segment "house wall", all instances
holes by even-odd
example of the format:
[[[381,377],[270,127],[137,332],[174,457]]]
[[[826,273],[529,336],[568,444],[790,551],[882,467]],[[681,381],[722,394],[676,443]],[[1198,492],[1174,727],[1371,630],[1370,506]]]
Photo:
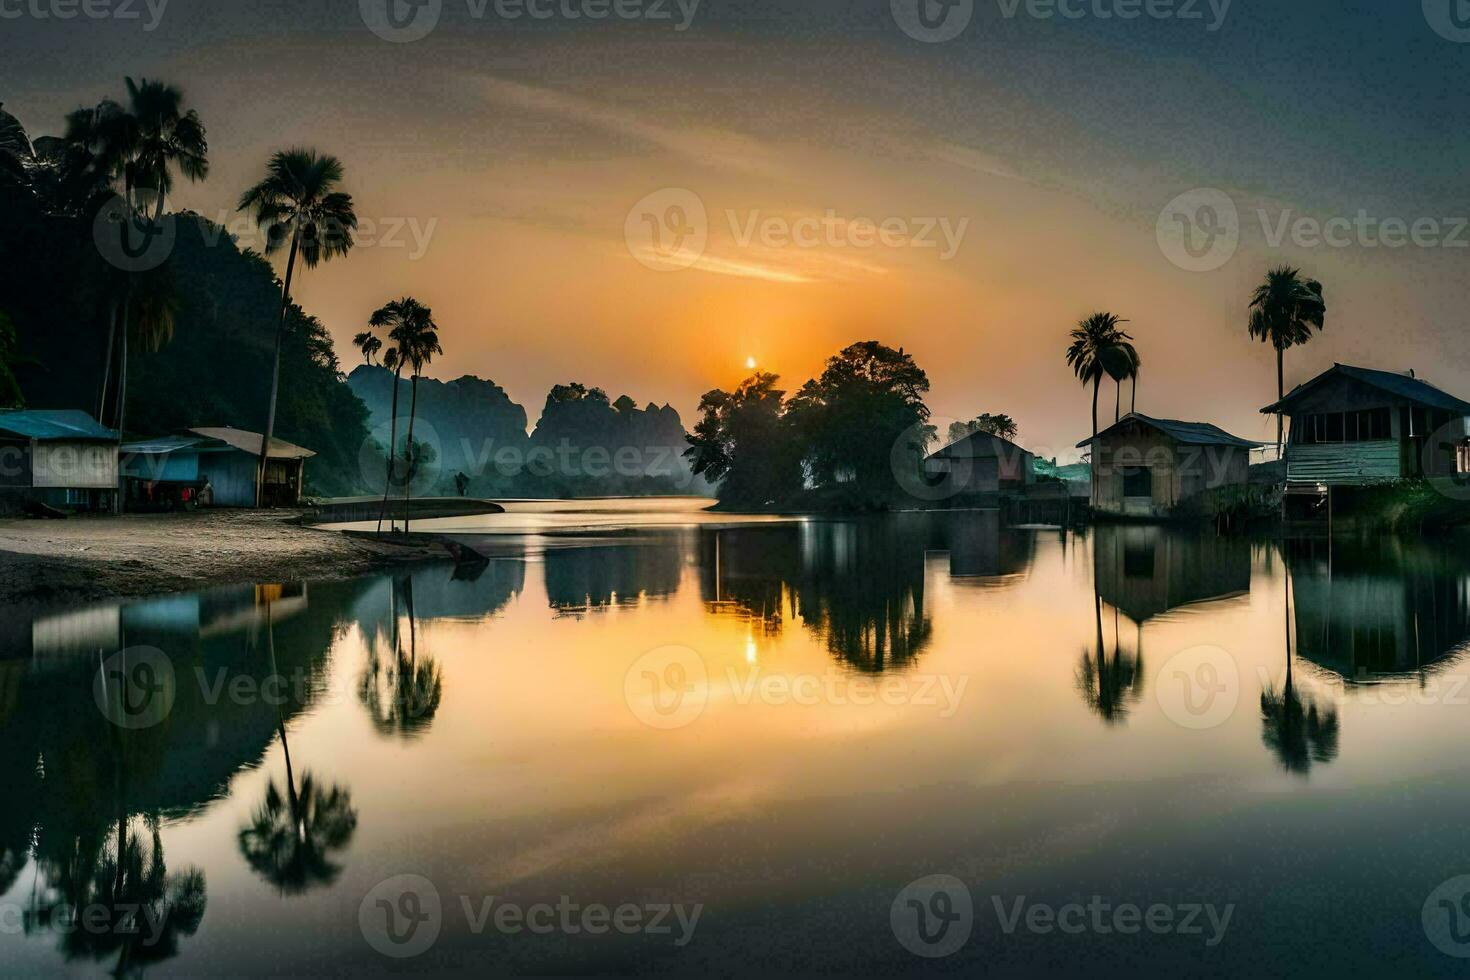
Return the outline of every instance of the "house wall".
[[[31,447],[29,440],[0,440],[0,488],[30,488],[32,484],[32,470]]]
[[[35,443],[32,450],[32,474],[33,486],[39,489],[114,489],[118,481],[118,448],[116,444],[88,442],[49,441]]]
[[[255,503],[256,458],[237,450],[228,452],[211,453],[200,460],[200,477],[209,481],[213,491],[213,505],[221,507],[253,507]]]
[[[1139,425],[1126,431],[1103,437],[1094,449],[1094,474],[1093,506],[1097,511],[1123,516],[1161,518],[1175,515],[1178,511],[1196,507],[1205,512],[1213,510],[1212,492],[1228,486],[1244,486],[1248,481],[1249,461],[1247,449],[1231,446],[1186,446],[1151,428]],[[1149,470],[1151,494],[1147,497],[1125,497],[1126,470],[1142,467]]]
[[[951,485],[956,493],[997,493],[1000,488],[1001,462],[995,457],[953,459],[941,458],[926,460],[925,471],[932,477],[953,476],[956,482]]]
[[[1401,445],[1393,441],[1370,442],[1321,445],[1292,445],[1288,450],[1287,482],[1357,486],[1390,481],[1400,478],[1403,466]]]
[[[123,468],[126,476],[146,481],[191,483],[197,480],[200,472],[200,454],[193,451],[182,450],[169,453],[147,454],[131,454],[124,459]]]

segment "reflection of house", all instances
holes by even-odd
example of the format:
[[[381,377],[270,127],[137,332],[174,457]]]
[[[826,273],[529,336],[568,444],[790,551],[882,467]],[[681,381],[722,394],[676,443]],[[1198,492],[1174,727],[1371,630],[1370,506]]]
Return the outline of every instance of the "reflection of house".
[[[208,484],[213,505],[225,507],[253,507],[255,502],[255,482],[262,435],[232,428],[195,428],[183,434],[124,445],[124,473],[128,477],[130,502],[163,505],[194,502],[199,491]],[[266,506],[294,506],[301,501],[305,461],[316,453],[273,437],[266,469],[262,503]]]
[[[1035,538],[1030,532],[1015,531],[1002,526],[999,510],[965,512],[954,515],[955,520],[939,525],[937,545],[949,551],[949,576],[956,584],[975,585],[1003,584],[1025,573],[1033,558]]]
[[[1094,529],[1094,571],[1097,588],[1102,599],[1138,623],[1183,606],[1249,594],[1251,577],[1251,554],[1247,541],[1211,534],[1184,534],[1153,526],[1103,526]]]
[[[1318,377],[1298,387],[1279,402],[1262,409],[1263,414],[1285,414],[1291,423],[1287,460],[1287,483],[1300,490],[1321,491],[1332,486],[1359,486],[1417,476],[1447,476],[1470,472],[1470,445],[1466,441],[1469,404],[1413,376],[1338,364]]]
[[[932,481],[944,481],[956,493],[997,493],[1003,491],[1017,491],[1035,482],[1035,456],[1009,440],[983,432],[977,432],[950,443],[929,456],[924,463],[925,474]]]
[[[13,505],[33,501],[53,506],[93,510],[106,509],[116,493],[118,464],[117,433],[100,425],[86,412],[75,410],[42,411],[36,410],[0,410],[0,499]]]
[[[1079,444],[1079,448],[1092,447],[1093,491],[1092,506],[1098,511],[1114,515],[1151,518],[1213,512],[1227,491],[1244,488],[1248,482],[1249,452],[1259,445],[1229,434],[1211,424],[1157,419],[1132,412],[1096,436]]]
[[[1377,675],[1417,671],[1463,649],[1470,638],[1470,567],[1447,558],[1446,553],[1394,541],[1382,541],[1363,545],[1298,543],[1290,568],[1295,611],[1297,649],[1300,655],[1353,681]]]

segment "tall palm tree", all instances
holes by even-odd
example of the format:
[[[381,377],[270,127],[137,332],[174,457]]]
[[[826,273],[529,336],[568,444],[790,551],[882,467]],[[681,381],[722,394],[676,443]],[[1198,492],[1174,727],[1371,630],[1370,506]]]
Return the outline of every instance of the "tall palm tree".
[[[157,195],[153,219],[155,224],[162,220],[166,198],[173,188],[173,172],[177,171],[193,183],[205,180],[209,172],[207,135],[196,111],[183,109],[184,94],[178,87],[145,78],[136,82],[131,77],[124,79],[128,92],[128,110],[126,118],[132,128],[129,140],[132,152],[124,177],[129,187],[151,191]]]
[[[1120,339],[1102,351],[1102,361],[1104,369],[1115,384],[1115,423],[1121,419],[1121,386],[1124,381],[1135,376],[1140,359],[1134,345],[1127,339]],[[1126,334],[1119,334],[1120,338],[1126,337]]]
[[[397,453],[397,409],[401,375],[405,368],[413,368],[415,409],[416,405],[416,382],[419,369],[436,353],[442,353],[437,340],[437,326],[433,320],[432,311],[410,296],[389,303],[375,312],[370,319],[370,326],[378,330],[385,330],[392,345],[384,355],[384,366],[394,371],[389,445],[387,451],[385,486],[378,525],[379,534],[389,505]],[[405,454],[406,458],[412,458],[412,415],[409,434],[410,447]]]
[[[410,414],[405,453],[407,466],[404,487],[405,524],[404,535],[409,533],[412,484],[418,465],[418,451],[413,436],[416,417],[417,384],[423,369],[435,356],[444,353],[438,338],[438,328],[429,309],[423,307],[422,315],[404,326],[405,334],[399,343],[411,366],[411,393]]]
[[[1271,344],[1276,352],[1278,388],[1278,401],[1284,399],[1284,352],[1292,346],[1305,344],[1311,339],[1313,327],[1320,332],[1324,327],[1326,309],[1321,282],[1302,278],[1298,269],[1283,265],[1268,271],[1266,279],[1253,293],[1249,309],[1248,331],[1251,337]],[[1283,445],[1285,417],[1278,413],[1277,447],[1279,456]]]
[[[354,338],[353,343],[363,355],[367,364],[372,365],[378,353],[382,350],[383,344],[382,340],[370,332],[365,331],[357,334]]]
[[[1133,339],[1118,327],[1126,321],[1109,312],[1097,312],[1079,322],[1070,334],[1072,342],[1066,353],[1067,362],[1083,385],[1092,386],[1092,406],[1091,410],[1092,438],[1095,443],[1098,433],[1098,402],[1101,380],[1107,372],[1105,361],[1116,356],[1108,352],[1118,344]],[[1094,466],[1092,479],[1095,497],[1096,472]],[[1094,459],[1097,448],[1093,445]]]
[[[266,177],[242,195],[237,209],[251,212],[257,224],[267,230],[266,251],[269,255],[289,246],[287,265],[282,285],[281,308],[275,340],[266,427],[257,468],[256,503],[260,506],[267,458],[275,427],[279,389],[281,352],[291,301],[291,288],[298,256],[308,269],[333,258],[346,255],[354,245],[352,233],[358,224],[351,196],[338,190],[345,174],[339,159],[300,147],[275,153],[267,167]]]
[[[124,220],[142,219],[152,234],[163,219],[167,196],[173,187],[175,171],[194,183],[206,179],[209,173],[207,133],[196,111],[184,109],[184,95],[179,87],[145,79],[140,82],[125,78],[128,95],[126,108],[106,100],[94,110],[81,110],[68,116],[68,134],[73,141],[89,147],[103,169],[121,179],[126,206]],[[128,275],[120,306],[117,429],[121,435],[125,428],[131,306],[136,287],[135,276]],[[124,475],[119,469],[116,509],[121,511]],[[156,195],[151,202],[143,198],[146,191]]]

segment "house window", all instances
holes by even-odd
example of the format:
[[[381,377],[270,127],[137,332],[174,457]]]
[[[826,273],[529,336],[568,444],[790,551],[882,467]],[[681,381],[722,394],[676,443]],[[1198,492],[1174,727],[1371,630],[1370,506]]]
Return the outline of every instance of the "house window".
[[[1462,474],[1470,474],[1470,442],[1463,442],[1457,446],[1457,473]]]
[[[1145,467],[1127,468],[1123,472],[1124,496],[1132,498],[1152,498],[1152,477],[1151,470]]]
[[[1385,441],[1392,438],[1390,409],[1384,408],[1349,412],[1313,414],[1301,416],[1294,420],[1294,442],[1305,445],[1377,441]]]

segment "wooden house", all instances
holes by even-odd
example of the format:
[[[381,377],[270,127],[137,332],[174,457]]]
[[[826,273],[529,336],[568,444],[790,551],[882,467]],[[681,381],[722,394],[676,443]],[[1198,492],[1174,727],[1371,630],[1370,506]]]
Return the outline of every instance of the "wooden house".
[[[925,458],[924,469],[927,479],[936,482],[948,480],[948,485],[955,493],[982,494],[998,494],[1002,492],[1018,492],[1035,483],[1036,471],[1034,455],[1007,439],[978,431],[951,443]]]
[[[1285,414],[1291,427],[1286,451],[1288,493],[1324,493],[1331,487],[1359,487],[1411,477],[1452,477],[1470,473],[1470,404],[1408,373],[1402,374],[1339,364],[1297,388],[1280,401],[1260,410],[1265,414]]]
[[[0,410],[0,509],[17,510],[32,502],[57,508],[87,510],[109,509],[118,486],[118,434],[102,426],[88,413],[78,410]]]
[[[1082,442],[1077,448],[1091,448],[1093,473],[1091,503],[1094,511],[1114,516],[1151,519],[1209,515],[1236,490],[1244,491],[1249,479],[1249,453],[1260,445],[1232,435],[1209,423],[1158,419],[1132,412],[1093,438]]]
[[[123,447],[124,472],[128,480],[129,506],[167,507],[196,505],[246,508],[255,506],[255,478],[263,435],[233,428],[195,428],[178,435],[129,444]],[[315,455],[313,451],[273,438],[266,470],[262,504],[268,507],[298,505],[302,495],[305,461]]]

